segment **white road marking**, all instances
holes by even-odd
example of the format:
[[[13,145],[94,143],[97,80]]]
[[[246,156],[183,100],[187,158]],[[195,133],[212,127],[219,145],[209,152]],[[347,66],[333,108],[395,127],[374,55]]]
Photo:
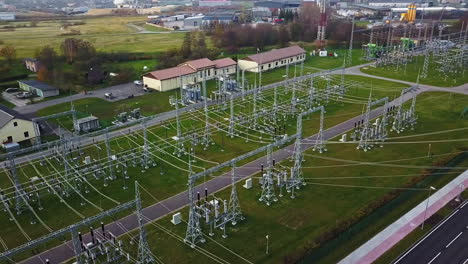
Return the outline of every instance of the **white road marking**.
[[[446,249],[447,248],[459,237],[463,234],[463,231],[461,232],[451,241],[446,245]]]
[[[468,200],[464,202],[460,208],[463,208],[468,202]]]
[[[463,264],[467,264],[468,263],[468,259],[466,259]]]
[[[432,259],[430,259],[432,260],[427,263],[430,264],[442,253],[440,252]]]
[[[460,210],[458,209],[455,211],[448,217],[442,222],[434,229],[430,232],[422,239],[417,243],[409,250],[404,254],[397,260],[393,263],[395,264],[402,260],[407,255],[421,243],[427,238],[440,227],[454,215]]]

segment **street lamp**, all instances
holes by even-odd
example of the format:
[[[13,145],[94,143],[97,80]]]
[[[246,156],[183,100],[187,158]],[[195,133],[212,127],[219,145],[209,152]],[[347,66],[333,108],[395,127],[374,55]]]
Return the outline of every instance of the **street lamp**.
[[[266,255],[268,255],[269,251],[269,235],[266,235],[266,239],[267,243],[266,248]]]
[[[424,228],[424,224],[426,219],[426,217],[428,206],[430,195],[432,191],[432,190],[436,190],[436,188],[432,186],[430,186],[430,187],[427,200],[426,201],[426,207],[425,209],[423,221],[421,226],[421,230],[425,229]]]

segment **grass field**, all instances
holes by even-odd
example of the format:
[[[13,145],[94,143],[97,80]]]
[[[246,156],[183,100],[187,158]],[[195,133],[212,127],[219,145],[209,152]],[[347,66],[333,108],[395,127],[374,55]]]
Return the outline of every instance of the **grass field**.
[[[137,180],[151,192],[161,198],[173,195],[185,189],[185,183],[186,175],[175,168],[155,160],[161,164],[157,167],[149,169],[146,173],[141,173],[139,168],[130,168],[128,173],[131,177],[127,183]],[[223,131],[213,135],[216,145],[211,148],[209,152],[203,152],[200,146],[194,150],[201,159],[196,163],[197,169],[204,167],[209,167],[213,165],[202,160],[210,160],[214,162],[223,162],[259,146],[254,140],[247,143],[241,138],[228,139]],[[42,204],[52,204],[38,213],[44,221],[54,229],[80,219],[65,207],[57,207],[57,197],[50,195],[42,200]],[[361,105],[331,103],[327,108],[327,118],[325,125],[329,127],[360,113]],[[60,168],[60,162],[54,159],[48,160],[53,166],[44,166],[28,164],[17,170],[24,182],[34,175],[43,177],[54,172],[52,168],[54,166]],[[105,194],[119,201],[128,201],[132,196],[132,190],[121,191],[122,180],[113,181],[108,188],[101,187],[101,181],[90,178],[96,187]],[[162,127],[155,127],[151,129],[150,142],[159,142],[158,146],[165,146],[161,138],[169,138],[175,134],[174,124],[166,123],[169,133],[165,134],[166,129]],[[45,231],[42,227],[29,224],[31,215],[27,212],[18,217],[20,222],[30,236],[37,237]],[[138,141],[141,145],[141,138],[129,135],[128,139],[124,137],[110,142],[114,151],[122,151],[134,147],[133,140]],[[81,206],[82,198],[72,194],[67,200],[71,207],[78,208],[83,215],[91,215],[99,212],[96,208],[88,205]],[[204,125],[201,121],[192,117],[190,112],[183,119],[182,126],[185,132],[189,133]],[[92,191],[85,196],[102,208],[109,208],[115,204],[104,198],[98,193]],[[17,233],[17,228],[13,225],[8,225],[1,234],[2,238],[9,241],[9,247],[21,242],[21,239],[15,240],[10,239]],[[304,130],[306,135],[314,133],[318,125],[315,118],[304,122]],[[367,98],[369,89],[351,89],[349,95]],[[92,146],[88,149],[84,150],[86,155],[98,156],[106,155]],[[227,114],[221,110],[218,114],[215,110],[211,118],[220,122],[225,122],[223,117]],[[287,133],[292,134],[295,130],[295,121],[293,117],[287,121]],[[51,210],[57,212],[63,209],[65,217],[58,219],[50,214]],[[398,90],[406,87],[388,82],[383,82],[387,87]],[[375,96],[390,96],[393,94],[387,90],[383,90]],[[235,106],[237,111],[251,111],[251,106],[245,108]],[[289,94],[281,96],[281,101],[290,102]],[[161,154],[160,157],[178,163],[174,158]],[[10,184],[6,181],[1,181],[0,185],[4,190]],[[271,102],[271,90],[264,100]],[[149,205],[152,201],[145,199],[144,204]],[[83,109],[83,105],[77,106],[78,110]],[[166,176],[159,176],[162,170]],[[79,188],[85,188],[81,184]],[[157,177],[147,177],[152,175]],[[99,145],[104,148],[103,144]]]
[[[237,186],[240,201],[246,220],[234,227],[229,226],[228,233],[229,237],[225,239],[221,238],[221,231],[217,230],[215,236],[201,247],[231,263],[243,263],[242,257],[254,263],[279,263],[293,259],[306,250],[317,247],[316,238],[357,214],[369,204],[387,194],[390,188],[398,187],[408,183],[421,172],[421,168],[396,168],[390,164],[427,166],[436,161],[427,158],[427,148],[425,144],[411,143],[406,145],[396,144],[385,145],[384,149],[377,149],[367,153],[355,151],[355,144],[329,144],[329,151],[324,155],[318,155],[311,151],[305,153],[304,175],[309,185],[298,192],[296,199],[290,199],[287,195],[280,199],[278,203],[268,207],[258,202],[259,193],[258,178],[254,178],[254,188],[250,190],[243,189],[240,182]],[[415,137],[393,140],[406,142],[463,138],[464,132],[447,133],[434,136],[418,136],[418,134],[468,126],[468,120],[460,120],[461,103],[466,100],[466,96],[452,97],[443,93],[430,93],[420,96],[418,106],[419,123],[414,131],[403,133]],[[167,217],[147,226],[151,246],[154,253],[165,262],[174,263],[216,263],[192,249],[161,230],[161,225],[180,238],[184,238],[186,225],[173,226]],[[328,252],[326,258],[316,260],[311,263],[335,263],[361,243],[361,239],[367,239],[380,228],[391,222],[391,218],[402,214],[416,202],[422,201],[428,193],[424,189],[416,198],[402,204],[376,227],[370,226],[371,232],[367,231],[361,236],[356,233],[349,237],[351,241],[340,246],[337,252]],[[463,141],[455,143],[437,143],[432,145],[436,147],[434,154],[442,157],[448,153],[458,151],[458,147],[468,146]],[[352,165],[346,162],[327,160],[328,157],[349,160],[381,163],[388,163],[389,166]],[[457,175],[447,174],[431,183],[439,187]],[[228,188],[215,196],[228,199],[230,190]],[[269,255],[265,254],[266,244],[265,235],[269,235]],[[187,220],[187,210],[182,210],[183,217]],[[208,232],[207,227],[203,225],[204,233]],[[382,187],[369,189],[365,186]],[[156,199],[163,199],[155,194]],[[380,175],[388,177],[371,177]],[[461,166],[468,164],[466,160]],[[356,241],[352,236],[357,236]]]
[[[424,62],[424,56],[417,56],[412,63],[408,63],[406,71],[403,65],[397,70],[396,66],[387,66],[375,68],[376,67],[368,67],[365,69],[361,69],[362,72],[374,75],[379,76],[397,79],[407,81],[413,82],[417,82],[418,76],[422,70]],[[432,61],[432,58],[429,67],[428,74],[427,78],[420,78],[419,81],[421,84],[425,84],[434,86],[445,87],[452,87],[462,85],[468,82],[468,74],[461,75],[461,74],[446,77],[440,72],[436,70],[437,64]]]
[[[177,47],[182,43],[184,33],[158,34],[137,34],[135,30],[126,25],[131,22],[146,22],[146,16],[128,17],[108,16],[110,17],[90,18],[84,19],[85,25],[71,26],[68,29],[80,30],[81,35],[73,36],[58,36],[68,30],[62,30],[60,21],[42,21],[38,23],[38,27],[17,28],[15,31],[10,31],[0,32],[0,37],[5,43],[15,46],[19,58],[32,57],[37,49],[41,48],[45,45],[50,45],[58,51],[60,46],[64,39],[71,37],[79,38],[89,41],[95,46],[98,51],[109,52],[151,53],[168,50],[168,48]],[[12,22],[13,26],[16,23],[25,23],[23,22]]]

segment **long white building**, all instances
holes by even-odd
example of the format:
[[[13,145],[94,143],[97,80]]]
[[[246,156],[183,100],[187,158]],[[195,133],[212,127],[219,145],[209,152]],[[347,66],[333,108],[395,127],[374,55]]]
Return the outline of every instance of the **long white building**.
[[[276,49],[266,52],[260,53],[253,55],[247,57],[238,61],[239,69],[243,71],[257,72],[262,71],[262,72],[289,65],[303,62],[306,58],[306,51],[302,48],[298,46],[293,46],[285,48]]]

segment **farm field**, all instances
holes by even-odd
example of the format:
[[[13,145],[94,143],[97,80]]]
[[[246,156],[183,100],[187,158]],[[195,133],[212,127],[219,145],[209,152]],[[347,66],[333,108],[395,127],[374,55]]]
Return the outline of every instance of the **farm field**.
[[[33,57],[37,49],[41,48],[45,45],[49,45],[58,51],[60,46],[64,39],[71,37],[83,39],[89,41],[95,46],[98,51],[109,52],[150,53],[161,52],[173,47],[178,46],[182,43],[184,33],[156,34],[137,34],[135,29],[126,25],[131,22],[146,22],[146,16],[129,17],[107,16],[109,17],[89,18],[77,21],[71,19],[67,22],[85,22],[85,25],[70,26],[65,30],[61,29],[62,25],[60,21],[39,21],[37,27],[33,27],[17,28],[13,31],[0,31],[0,38],[7,44],[13,45],[17,50],[18,58]],[[81,35],[71,36],[61,36],[59,35],[68,32],[73,29],[81,31]],[[24,24],[30,24],[25,22],[12,22],[11,25]]]

